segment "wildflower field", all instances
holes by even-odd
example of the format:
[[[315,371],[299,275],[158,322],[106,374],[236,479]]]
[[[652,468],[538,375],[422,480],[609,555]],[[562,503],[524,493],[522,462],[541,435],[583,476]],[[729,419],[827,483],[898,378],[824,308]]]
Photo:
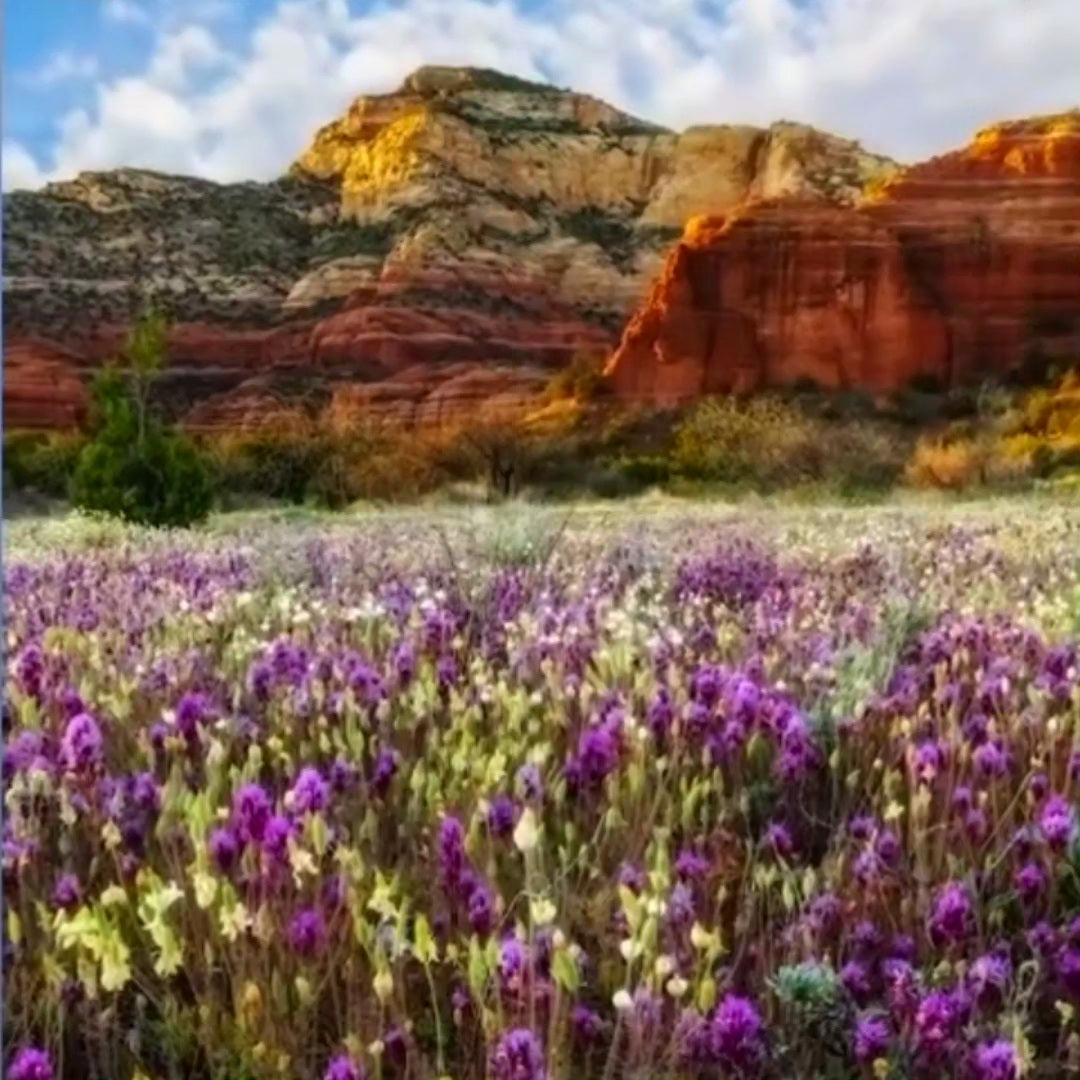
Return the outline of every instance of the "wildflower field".
[[[158,534],[75,522],[17,523],[7,538],[4,727],[4,1051],[9,1080],[439,1080],[660,1080],[664,1078],[1012,1080],[1080,1075],[1080,506],[1021,501],[841,510],[679,508],[443,510],[321,519],[233,516],[192,534]]]

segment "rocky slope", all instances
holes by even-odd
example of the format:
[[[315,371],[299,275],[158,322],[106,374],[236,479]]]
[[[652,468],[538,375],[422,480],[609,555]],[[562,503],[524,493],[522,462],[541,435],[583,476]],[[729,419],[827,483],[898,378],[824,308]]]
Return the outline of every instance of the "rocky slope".
[[[908,169],[868,187],[865,197],[846,209],[815,199],[764,200],[727,215],[693,219],[669,257],[647,300],[630,321],[607,372],[622,399],[673,403],[706,392],[756,389],[810,379],[822,385],[894,391],[917,377],[947,386],[1043,364],[1047,359],[1080,357],[1080,111],[995,125],[979,133],[970,146]]]
[[[171,412],[197,428],[248,426],[298,411],[328,411],[338,424],[387,415],[426,423],[468,414],[481,402],[525,400],[579,349],[608,351],[688,220],[698,214],[725,214],[748,198],[815,195],[839,206],[854,202],[868,182],[892,176],[896,166],[851,142],[794,124],[694,128],[678,134],[634,118],[590,97],[475,69],[422,68],[393,93],[359,98],[344,116],[322,128],[288,174],[275,182],[226,185],[135,170],[91,173],[32,192],[14,192],[4,201],[4,331],[19,360],[6,373],[4,397],[8,426],[67,425],[84,412],[87,375],[117,349],[134,315],[148,298],[167,309],[175,323],[160,394]]]

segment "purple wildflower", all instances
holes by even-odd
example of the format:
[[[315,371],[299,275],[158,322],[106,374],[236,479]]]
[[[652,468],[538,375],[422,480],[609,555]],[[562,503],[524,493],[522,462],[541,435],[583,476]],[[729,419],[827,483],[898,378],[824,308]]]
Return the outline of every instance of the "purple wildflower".
[[[945,765],[945,753],[941,745],[937,741],[929,740],[922,743],[915,752],[913,764],[913,771],[918,780],[923,783],[932,784]]]
[[[875,846],[876,854],[885,865],[894,866],[899,860],[901,852],[901,845],[896,833],[886,828],[876,837]]]
[[[1080,997],[1080,948],[1073,944],[1061,946],[1056,957],[1056,967],[1059,980],[1069,995],[1075,999]]]
[[[873,993],[873,988],[870,973],[865,964],[855,960],[845,963],[840,972],[840,981],[856,1003],[861,1006],[867,1004]]]
[[[916,1035],[920,1049],[932,1054],[940,1051],[954,1034],[959,1021],[953,995],[943,991],[932,991],[920,1001],[915,1018]]]
[[[101,764],[103,749],[103,739],[102,734],[95,720],[86,712],[78,714],[68,722],[62,742],[61,757],[65,768],[73,772],[90,770]]]
[[[459,819],[451,815],[446,815],[442,820],[439,831],[438,842],[438,852],[439,872],[444,885],[451,892],[455,891],[461,882],[466,863],[464,829]]]
[[[1063,852],[1076,836],[1077,826],[1075,809],[1066,799],[1059,795],[1055,795],[1047,799],[1039,819],[1039,827],[1046,842],[1051,849],[1057,852]]]
[[[608,775],[614,771],[618,763],[619,745],[614,725],[603,723],[586,728],[579,737],[577,755],[568,765],[577,766],[573,771],[580,775],[581,782],[592,787],[599,786]]]
[[[234,830],[229,827],[219,827],[212,832],[208,842],[209,853],[218,869],[223,873],[228,874],[236,864],[241,848],[241,844]]]
[[[1051,957],[1058,948],[1060,943],[1058,934],[1054,927],[1044,920],[1039,920],[1028,932],[1026,936],[1028,944],[1034,954],[1044,959]]]
[[[861,1016],[856,1023],[853,1042],[854,1054],[857,1062],[862,1065],[869,1065],[875,1060],[886,1056],[892,1039],[892,1033],[888,1020],[879,1014]]]
[[[910,935],[902,934],[893,937],[889,947],[889,954],[891,958],[913,962],[916,956],[916,943]]]
[[[294,917],[289,924],[289,944],[298,955],[311,958],[321,950],[326,938],[326,927],[321,914],[313,908],[300,910]]]
[[[1041,866],[1034,862],[1029,862],[1018,869],[1014,875],[1013,882],[1019,896],[1024,903],[1030,904],[1036,901],[1043,893],[1047,885],[1047,877]]]
[[[54,1080],[54,1068],[49,1054],[44,1050],[34,1047],[23,1047],[15,1055],[8,1067],[7,1075],[10,1080]]]
[[[398,759],[396,754],[391,748],[382,747],[376,756],[372,774],[371,783],[372,791],[380,797],[385,795],[389,789],[398,768]]]
[[[872,816],[866,815],[860,815],[851,819],[848,825],[848,833],[853,839],[861,841],[869,839],[876,829],[877,825],[876,821]]]
[[[974,913],[970,897],[965,887],[958,882],[951,882],[941,889],[935,901],[931,915],[929,928],[932,937],[940,944],[956,944],[966,939],[974,929]]]
[[[78,907],[82,899],[82,890],[78,879],[75,874],[69,872],[61,875],[56,882],[52,895],[52,901],[55,907],[68,911]]]
[[[523,976],[526,959],[524,946],[516,936],[510,935],[502,940],[500,947],[499,972],[501,980],[508,986],[512,986]]]
[[[1011,975],[1011,964],[1007,956],[1001,953],[993,952],[978,957],[972,964],[967,977],[968,985],[976,1001],[984,1007],[1000,1004],[1006,992]]]
[[[356,766],[338,756],[331,764],[329,771],[328,778],[331,791],[336,794],[343,794],[355,788],[359,775]]]
[[[821,937],[831,936],[840,929],[842,918],[842,906],[838,898],[832,893],[824,893],[815,897],[810,903],[807,916],[807,920],[812,930]]]
[[[543,794],[543,782],[538,767],[532,763],[526,763],[517,771],[516,782],[518,791],[524,800],[534,802],[540,800]]]
[[[1001,778],[1008,772],[1009,764],[1007,753],[999,741],[988,741],[979,746],[974,752],[973,761],[981,775],[988,778]]]
[[[794,852],[794,842],[790,832],[786,826],[781,823],[773,822],[769,826],[766,832],[766,843],[775,854],[783,858],[789,857]]]
[[[951,800],[951,806],[958,813],[962,815],[967,813],[971,808],[973,804],[973,793],[971,788],[966,785],[958,785],[954,791]]]
[[[268,819],[263,830],[262,841],[262,849],[273,861],[284,862],[288,852],[288,840],[294,830],[294,825],[289,819],[282,815],[274,815]]]
[[[494,1080],[544,1080],[545,1074],[543,1051],[539,1041],[532,1031],[522,1028],[517,1028],[506,1033],[499,1041],[493,1053],[491,1065]]]
[[[483,936],[489,934],[494,926],[495,914],[494,902],[490,891],[485,886],[479,885],[472,890],[468,902],[468,914],[469,924],[476,933]]]
[[[734,1071],[749,1072],[760,1060],[763,1053],[763,1021],[755,1005],[747,998],[729,993],[717,1007],[709,1026],[709,1044],[712,1056],[716,1063]]]
[[[329,786],[317,768],[306,765],[301,771],[290,793],[293,810],[300,815],[317,812],[326,808],[329,801]]]
[[[493,799],[488,810],[487,819],[488,827],[493,836],[504,838],[508,836],[513,832],[515,821],[515,809],[513,801],[507,795],[499,794]]]
[[[41,732],[37,730],[22,730],[4,746],[4,772],[6,776],[16,772],[27,772],[35,769],[50,772],[50,764],[46,755],[45,741]]]
[[[175,725],[181,736],[190,741],[197,738],[199,726],[205,723],[211,714],[211,705],[210,700],[206,694],[198,692],[188,692],[181,699],[176,709],[175,716]]]
[[[683,880],[693,880],[702,878],[708,873],[710,866],[709,861],[692,849],[688,848],[681,851],[676,860],[674,866],[676,874]]]
[[[272,812],[272,805],[270,797],[264,788],[256,783],[247,783],[236,792],[233,799],[233,812],[234,822],[240,839],[246,843],[261,843]]]
[[[975,1050],[973,1080],[1016,1080],[1018,1073],[1016,1052],[1013,1043],[1000,1039],[980,1044]]]
[[[886,1000],[893,1014],[907,1018],[913,1014],[918,1004],[918,982],[915,971],[910,961],[905,959],[889,958],[881,965],[886,987]]]
[[[676,928],[689,927],[695,919],[695,903],[693,893],[685,883],[679,882],[671,890],[668,896],[666,915],[666,919],[669,925]]]
[[[851,939],[856,954],[862,959],[872,959],[878,955],[884,945],[884,937],[880,929],[871,920],[861,920],[852,928]]]
[[[591,1009],[583,1005],[576,1005],[572,1010],[570,1019],[575,1038],[580,1042],[588,1044],[596,1041],[603,1032],[603,1024],[599,1015]]]
[[[348,1054],[339,1054],[330,1061],[324,1074],[323,1080],[366,1080],[367,1072],[363,1066],[357,1063]]]

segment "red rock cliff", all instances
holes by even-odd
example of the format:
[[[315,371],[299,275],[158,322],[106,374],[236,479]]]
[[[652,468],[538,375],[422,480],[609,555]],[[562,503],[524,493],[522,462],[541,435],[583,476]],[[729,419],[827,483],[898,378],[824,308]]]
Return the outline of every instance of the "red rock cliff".
[[[88,174],[4,197],[4,339],[23,359],[8,369],[3,398],[8,426],[70,426],[79,414],[88,376],[119,347],[130,321],[148,299],[165,306],[174,323],[166,369],[154,385],[166,410],[194,429],[250,426],[294,412],[339,423],[383,416],[426,423],[456,420],[489,398],[515,400],[535,394],[579,350],[607,354],[691,215],[727,212],[746,198],[817,192],[837,203],[851,202],[870,179],[893,174],[898,166],[848,140],[787,122],[766,129],[724,125],[671,132],[580,94],[477,69],[421,68],[393,93],[363,97],[319,131],[287,175],[268,183],[224,184],[133,169]]]
[[[1080,355],[1080,112],[997,125],[980,133],[969,147],[913,167],[870,190],[855,209],[814,200],[775,200],[748,205],[727,219],[704,217],[691,221],[644,304],[631,319],[607,370],[621,398],[671,403],[709,392],[754,390],[807,378],[829,387],[850,386],[883,392],[898,389],[917,375],[932,376],[945,385],[1005,372],[1043,357]]]

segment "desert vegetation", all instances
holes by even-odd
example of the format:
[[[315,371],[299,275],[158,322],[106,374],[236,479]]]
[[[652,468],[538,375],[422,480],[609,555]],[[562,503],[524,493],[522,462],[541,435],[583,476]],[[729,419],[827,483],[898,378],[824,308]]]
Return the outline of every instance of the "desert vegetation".
[[[90,518],[16,522],[8,538],[4,748],[5,1057],[12,1080],[240,1080],[648,1078],[1013,1080],[1070,1076],[1080,1068],[1078,785],[1080,781],[1080,569],[1076,510],[1026,499],[1003,505],[753,511],[631,507],[404,510],[346,517],[230,516],[185,535]]]
[[[533,412],[481,409],[465,422],[418,429],[388,422],[365,422],[329,429],[312,419],[193,439],[220,508],[235,508],[260,499],[341,509],[359,502],[408,502],[439,495],[477,501],[524,495],[539,499],[616,498],[658,487],[676,496],[736,498],[753,492],[865,501],[905,488],[972,494],[1071,487],[1080,473],[1080,376],[1070,372],[1043,386],[977,388],[945,394],[935,387],[915,386],[881,404],[857,393],[825,392],[808,385],[746,399],[716,396],[680,411],[617,409],[604,397],[600,358],[584,354],[555,378]],[[15,432],[5,436],[4,475],[8,494],[34,490],[56,499],[68,498],[86,439],[81,435]]]

